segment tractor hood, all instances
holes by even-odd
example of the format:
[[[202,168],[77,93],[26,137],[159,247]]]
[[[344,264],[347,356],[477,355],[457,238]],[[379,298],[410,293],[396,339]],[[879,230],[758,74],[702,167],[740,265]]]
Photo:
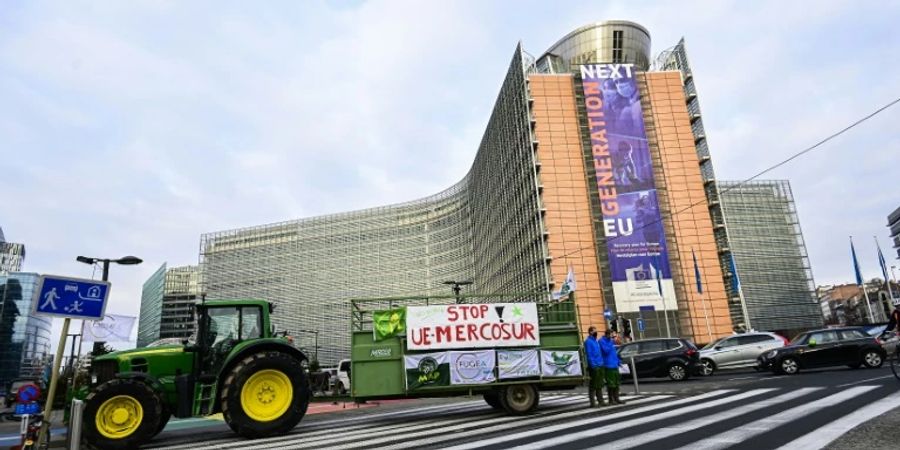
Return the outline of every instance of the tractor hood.
[[[175,344],[169,345],[146,348],[140,348],[117,351],[102,355],[94,358],[94,361],[128,360],[137,357],[142,357],[171,354],[183,353],[183,345]]]

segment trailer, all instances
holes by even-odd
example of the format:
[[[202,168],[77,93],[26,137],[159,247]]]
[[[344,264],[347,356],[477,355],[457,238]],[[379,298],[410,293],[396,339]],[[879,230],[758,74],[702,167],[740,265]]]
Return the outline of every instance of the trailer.
[[[453,296],[410,296],[351,300],[351,363],[350,376],[351,394],[357,401],[383,399],[482,395],[489,406],[516,415],[526,414],[538,407],[540,391],[576,388],[584,383],[584,359],[574,294],[560,301],[553,301],[549,292],[533,293]]]

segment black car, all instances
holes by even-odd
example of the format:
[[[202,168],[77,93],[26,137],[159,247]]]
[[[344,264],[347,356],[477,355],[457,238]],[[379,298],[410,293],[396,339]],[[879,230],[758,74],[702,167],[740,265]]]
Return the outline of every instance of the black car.
[[[629,343],[622,345],[618,351],[620,359],[623,364],[629,364],[633,357],[638,378],[651,377],[668,377],[673,380],[678,381],[684,380],[697,373],[700,367],[699,351],[695,345],[687,340],[678,338],[669,338],[665,339],[652,339]]]
[[[795,374],[801,369],[846,365],[852,368],[857,368],[863,365],[870,368],[880,367],[885,360],[886,352],[877,341],[860,327],[851,327],[808,331],[798,336],[787,346],[761,354],[757,359],[759,369],[769,369],[778,374]]]

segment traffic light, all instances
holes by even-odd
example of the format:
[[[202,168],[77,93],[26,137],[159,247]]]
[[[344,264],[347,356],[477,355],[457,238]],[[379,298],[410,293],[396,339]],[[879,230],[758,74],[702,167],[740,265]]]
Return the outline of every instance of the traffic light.
[[[632,338],[632,334],[631,319],[624,319],[623,322],[623,333],[626,338],[630,339]]]

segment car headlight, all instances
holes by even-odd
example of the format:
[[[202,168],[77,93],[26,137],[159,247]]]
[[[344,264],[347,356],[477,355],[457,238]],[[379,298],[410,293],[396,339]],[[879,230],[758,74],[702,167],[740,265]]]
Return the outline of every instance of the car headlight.
[[[777,352],[777,350],[772,350],[765,354],[765,357],[768,359],[774,358],[776,356]]]

